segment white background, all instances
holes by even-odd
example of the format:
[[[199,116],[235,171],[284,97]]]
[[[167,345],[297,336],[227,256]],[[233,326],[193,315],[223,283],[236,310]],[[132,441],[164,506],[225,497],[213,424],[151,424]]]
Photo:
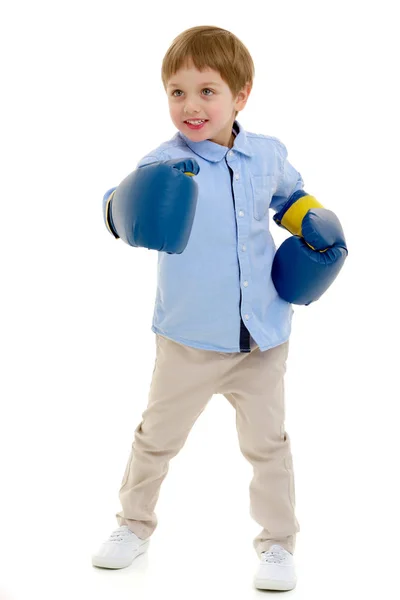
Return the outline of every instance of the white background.
[[[287,145],[290,161],[303,176],[305,188],[341,218],[350,254],[338,278],[321,299],[308,307],[295,306],[286,380],[286,428],[291,438],[296,480],[297,517],[300,525],[295,555],[298,584],[292,595],[309,600],[361,597],[368,592],[381,598],[398,597],[396,566],[399,560],[398,337],[399,332],[398,253],[399,200],[398,33],[394,2],[254,2],[151,3],[37,0],[1,4],[1,187],[1,424],[0,599],[112,598],[253,598],[262,594],[251,587],[258,560],[251,543],[261,527],[249,517],[248,488],[253,471],[239,451],[233,407],[216,394],[195,425],[182,451],[172,461],[157,504],[158,525],[148,554],[120,572],[92,568],[91,555],[117,526],[118,492],[136,427],[146,406],[155,355],[155,336],[150,330],[155,296],[157,253],[118,242],[104,228],[101,209],[102,194],[129,174],[142,156],[175,134],[160,76],[162,59],[174,37],[185,29],[202,23],[229,29],[243,41],[254,58],[256,76],[249,102],[237,119],[247,131],[276,136]],[[287,236],[271,222],[271,230],[278,244]]]

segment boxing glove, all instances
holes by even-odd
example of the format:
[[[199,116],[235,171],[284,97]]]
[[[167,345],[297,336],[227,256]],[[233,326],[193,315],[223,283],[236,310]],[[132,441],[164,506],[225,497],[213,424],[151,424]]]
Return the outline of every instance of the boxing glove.
[[[104,216],[106,224],[112,234],[131,246],[148,248],[173,254],[181,254],[187,246],[193,224],[198,198],[198,185],[192,177],[200,172],[199,164],[192,158],[183,158],[156,162],[141,166],[130,174],[115,188],[107,191],[104,197]]]
[[[283,207],[273,217],[274,221],[280,226],[288,230],[293,236],[284,241],[278,249],[273,260],[271,275],[275,287],[280,297],[289,302],[302,305],[307,305],[321,297],[333,282],[341,269],[348,254],[347,247],[342,227],[336,215],[331,211],[325,208],[312,196],[308,194],[303,190],[298,190],[291,196]]]

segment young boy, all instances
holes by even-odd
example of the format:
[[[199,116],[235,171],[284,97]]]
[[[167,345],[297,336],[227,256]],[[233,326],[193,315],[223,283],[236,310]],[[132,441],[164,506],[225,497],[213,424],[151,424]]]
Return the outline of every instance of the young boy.
[[[201,168],[196,178],[199,192],[195,217],[187,246],[181,254],[159,252],[158,286],[152,330],[156,335],[156,360],[147,407],[138,426],[120,489],[120,499],[123,510],[116,515],[119,526],[91,559],[94,566],[122,568],[131,564],[134,558],[147,550],[150,537],[158,524],[154,508],[170,461],[182,448],[193,425],[214,394],[223,394],[236,410],[240,449],[255,471],[250,486],[251,515],[262,528],[253,545],[261,561],[253,584],[260,589],[291,590],[296,584],[293,555],[299,525],[295,515],[295,487],[289,435],[285,430],[284,379],[293,311],[291,304],[278,295],[271,278],[271,268],[276,249],[269,230],[269,208],[278,211],[293,193],[304,188],[302,177],[287,160],[287,149],[276,137],[246,132],[236,119],[237,113],[244,109],[253,84],[254,66],[248,50],[233,34],[217,27],[199,26],[187,30],[175,39],[163,60],[162,77],[172,120],[178,131],[174,137],[146,155],[136,167],[167,160],[193,157]],[[106,225],[112,233],[106,210],[113,188],[104,197],[103,208]]]

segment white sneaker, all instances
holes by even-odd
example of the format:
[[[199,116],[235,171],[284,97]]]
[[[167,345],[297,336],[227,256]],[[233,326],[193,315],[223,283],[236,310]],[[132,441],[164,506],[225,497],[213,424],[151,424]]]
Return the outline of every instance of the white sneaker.
[[[257,589],[286,591],[295,588],[297,580],[295,573],[293,555],[281,546],[277,544],[273,544],[269,550],[261,553],[261,562],[257,573],[254,579],[254,584]]]
[[[108,540],[101,544],[97,552],[92,555],[92,566],[114,569],[124,568],[130,565],[136,557],[144,553],[148,548],[150,542],[150,538],[143,539],[139,538],[125,525],[115,530],[111,535]]]

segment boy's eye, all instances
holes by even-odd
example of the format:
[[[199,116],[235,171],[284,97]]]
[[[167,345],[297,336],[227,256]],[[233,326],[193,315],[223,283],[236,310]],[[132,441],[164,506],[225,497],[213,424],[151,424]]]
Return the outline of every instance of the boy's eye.
[[[181,90],[177,89],[172,92],[172,96],[176,97],[180,97],[179,96],[175,96],[176,91],[177,92],[181,92]],[[213,95],[214,91],[209,88],[203,88],[203,90],[201,91],[207,90],[211,92]],[[206,94],[206,96],[208,96],[211,94]]]

